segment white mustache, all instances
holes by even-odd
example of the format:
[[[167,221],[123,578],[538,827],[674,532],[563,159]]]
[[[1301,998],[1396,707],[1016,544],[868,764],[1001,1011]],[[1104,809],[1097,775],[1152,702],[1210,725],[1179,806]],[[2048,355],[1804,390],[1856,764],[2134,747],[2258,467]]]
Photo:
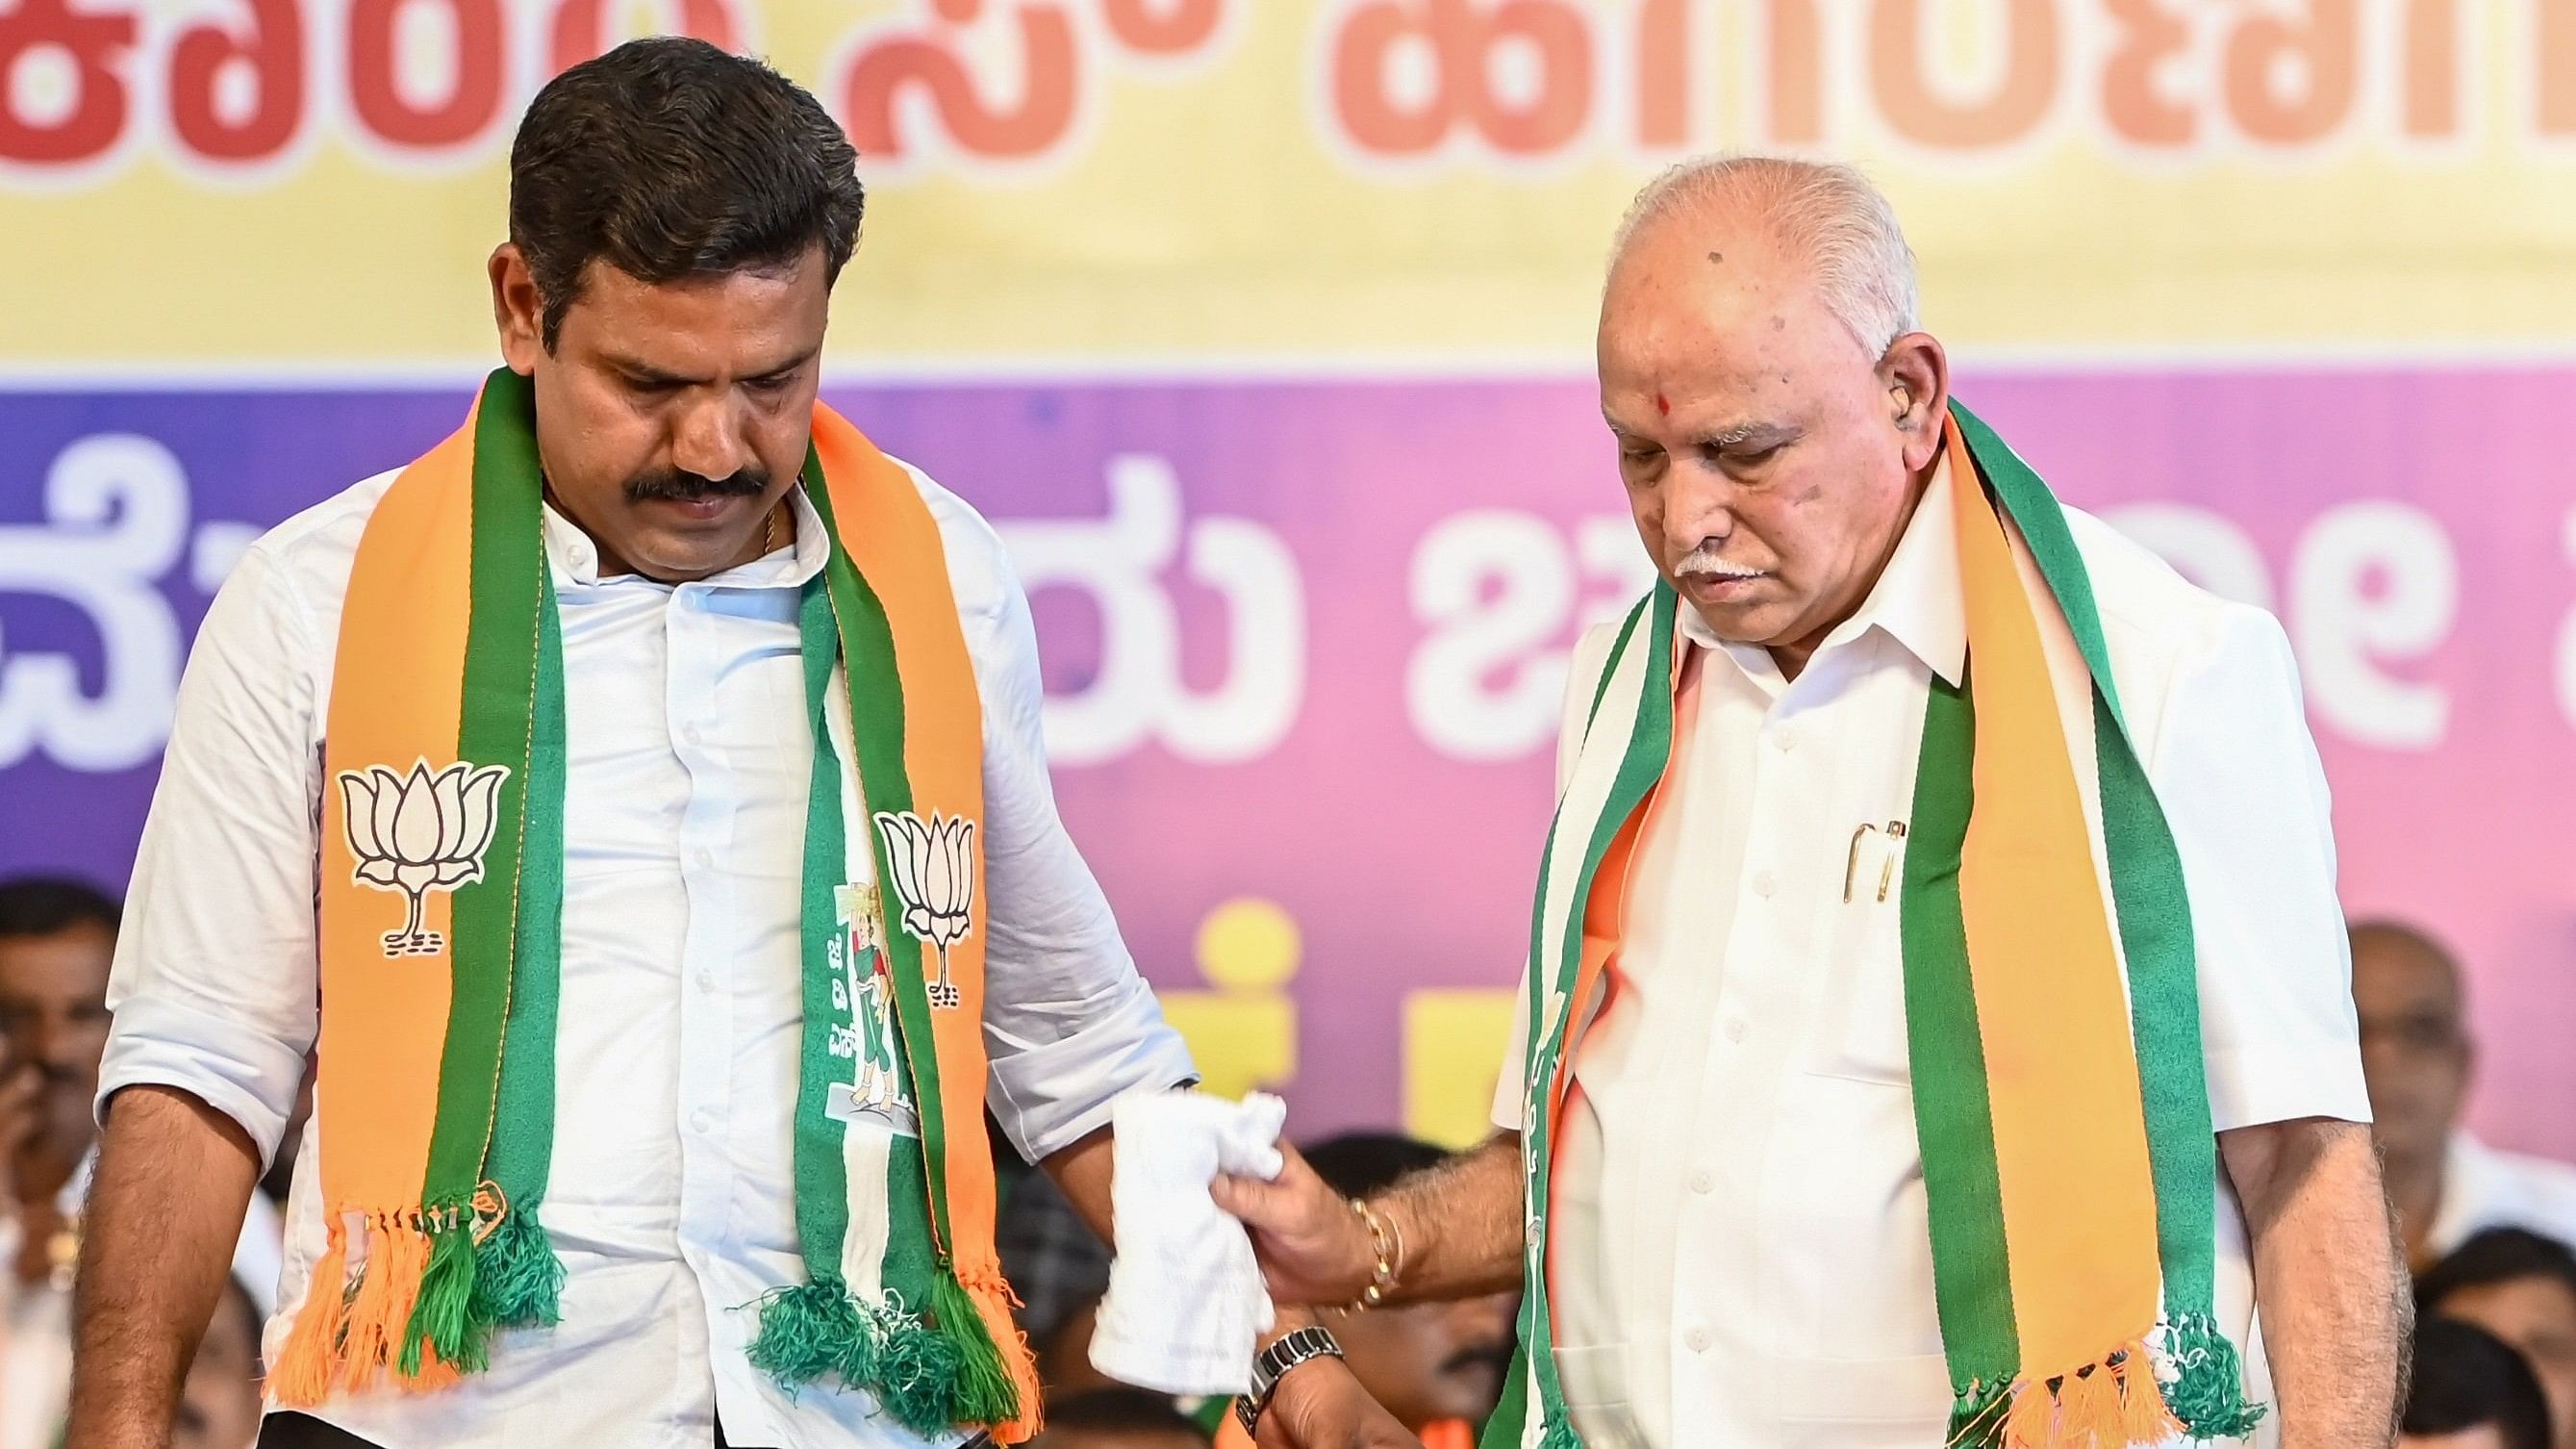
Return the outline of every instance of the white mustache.
[[[1724,578],[1741,579],[1761,577],[1767,574],[1767,570],[1753,569],[1727,561],[1714,553],[1703,550],[1695,550],[1676,567],[1677,575],[1684,577],[1713,575]]]

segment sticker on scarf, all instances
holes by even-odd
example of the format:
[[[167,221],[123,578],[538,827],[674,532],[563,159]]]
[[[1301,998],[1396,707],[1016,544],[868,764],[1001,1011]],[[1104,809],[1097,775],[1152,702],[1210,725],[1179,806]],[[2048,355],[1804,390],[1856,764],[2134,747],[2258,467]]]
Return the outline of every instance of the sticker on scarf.
[[[953,1009],[962,1005],[962,992],[951,981],[949,956],[952,948],[969,934],[976,873],[976,823],[968,817],[935,814],[926,824],[915,812],[878,812],[874,818],[887,850],[896,895],[903,907],[900,922],[905,933],[938,952],[938,974],[927,990],[929,1004],[935,1009]]]
[[[389,958],[438,955],[447,947],[444,934],[424,928],[428,895],[483,880],[485,856],[494,838],[496,792],[510,769],[458,761],[434,773],[421,758],[405,776],[382,764],[340,773],[346,840],[357,861],[353,874],[356,883],[407,897],[402,928],[382,935],[383,954]]]
[[[831,1026],[827,1049],[833,1057],[856,1062],[855,1080],[829,1084],[824,1111],[830,1119],[846,1122],[865,1116],[881,1121],[903,1136],[918,1137],[918,1124],[907,1077],[899,1062],[893,1007],[893,988],[882,946],[878,895],[871,885],[843,885],[834,890],[836,933],[827,946],[833,1006],[850,1020]]]

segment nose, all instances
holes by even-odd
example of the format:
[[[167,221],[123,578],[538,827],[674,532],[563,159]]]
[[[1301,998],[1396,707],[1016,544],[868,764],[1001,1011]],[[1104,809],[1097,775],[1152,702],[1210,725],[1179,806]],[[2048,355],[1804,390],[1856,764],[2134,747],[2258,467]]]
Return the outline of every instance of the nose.
[[[673,466],[713,481],[727,478],[751,465],[756,456],[750,445],[747,418],[731,389],[722,389],[694,398],[674,415],[670,440]]]
[[[1673,468],[1664,505],[1664,525],[1676,561],[1703,543],[1723,543],[1736,528],[1736,485],[1721,471],[1713,467],[1686,465]]]

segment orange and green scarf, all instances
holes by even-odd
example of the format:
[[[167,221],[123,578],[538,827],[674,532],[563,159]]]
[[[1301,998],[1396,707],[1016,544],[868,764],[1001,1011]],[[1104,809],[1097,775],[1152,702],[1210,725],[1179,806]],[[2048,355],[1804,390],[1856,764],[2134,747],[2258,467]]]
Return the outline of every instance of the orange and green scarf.
[[[382,1383],[432,1390],[488,1363],[497,1330],[555,1323],[564,1271],[539,1220],[552,1146],[565,757],[564,678],[552,583],[542,543],[542,485],[530,383],[505,369],[490,376],[465,427],[402,472],[381,498],[360,541],[343,614],[327,723],[319,901],[322,1017],[317,1104],[328,1244],[270,1382],[281,1403],[304,1406]],[[799,622],[814,749],[801,904],[804,1022],[794,1137],[795,1210],[806,1277],[762,1297],[751,1361],[789,1387],[831,1380],[869,1393],[892,1418],[926,1433],[989,1425],[1008,1443],[1035,1432],[1038,1389],[993,1246],[994,1176],[984,1129],[982,755],[980,703],[936,523],[910,476],[831,410],[816,406],[803,486],[829,537],[828,565],[804,590]]]
[[[2042,481],[1984,423],[1957,407],[1947,433],[1968,641],[1965,688],[1931,680],[1900,899],[1903,978],[1915,1114],[1926,1185],[1938,1315],[1956,1397],[1948,1444],[1996,1449],[2088,1449],[2243,1436],[2262,1412],[2243,1398],[2241,1363],[2214,1316],[2216,1151],[2201,1048],[2193,931],[2178,852],[2123,715],[2090,582],[2060,506]],[[1578,1038],[1618,942],[1622,861],[1673,748],[1671,670],[1678,599],[1667,584],[1632,611],[1594,692],[1591,719],[1544,857],[1533,930],[1524,1133],[1528,1224],[1521,1358],[1486,1444],[1566,1449],[1577,1443],[1553,1361],[1546,1248],[1552,1154]],[[2042,631],[2063,626],[2082,664],[2056,666]],[[2059,699],[2090,702],[2090,730],[2071,731]],[[2097,813],[2077,771],[2096,781]]]

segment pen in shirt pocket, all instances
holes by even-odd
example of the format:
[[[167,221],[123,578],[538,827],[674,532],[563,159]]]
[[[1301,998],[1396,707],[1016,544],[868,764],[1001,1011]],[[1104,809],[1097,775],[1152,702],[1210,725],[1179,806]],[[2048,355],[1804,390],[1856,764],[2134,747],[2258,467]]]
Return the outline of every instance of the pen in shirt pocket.
[[[1887,901],[1896,882],[1896,873],[1908,827],[1903,820],[1889,820],[1884,826],[1866,822],[1855,828],[1849,844],[1842,897],[1844,904],[1852,904],[1868,878],[1863,874],[1864,844],[1875,847],[1867,854],[1875,858],[1877,866],[1873,900],[1881,904]]]

